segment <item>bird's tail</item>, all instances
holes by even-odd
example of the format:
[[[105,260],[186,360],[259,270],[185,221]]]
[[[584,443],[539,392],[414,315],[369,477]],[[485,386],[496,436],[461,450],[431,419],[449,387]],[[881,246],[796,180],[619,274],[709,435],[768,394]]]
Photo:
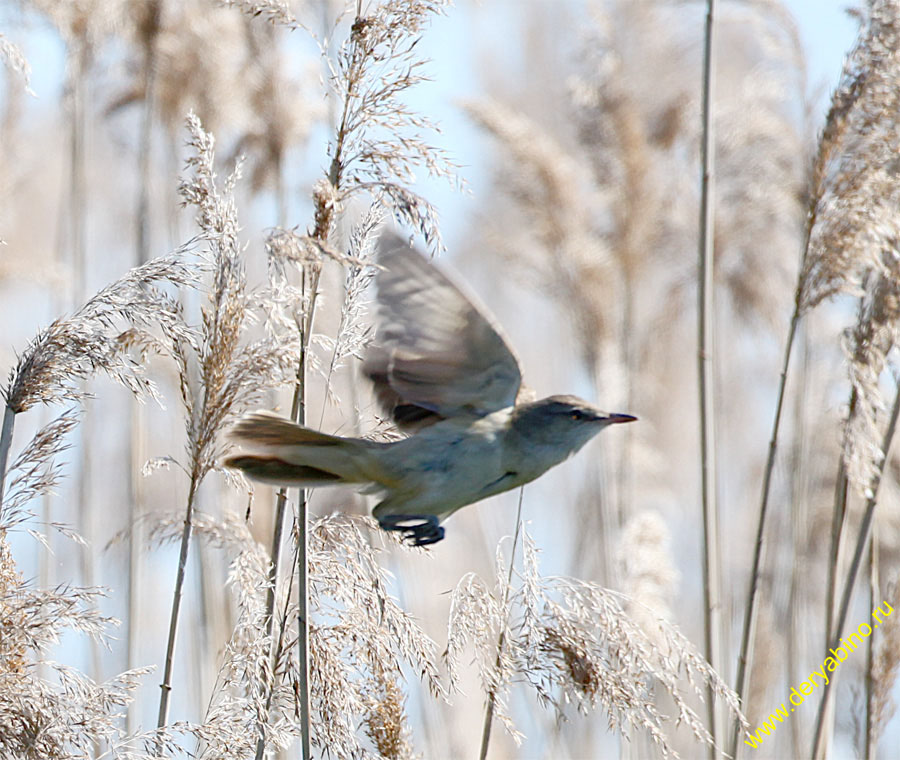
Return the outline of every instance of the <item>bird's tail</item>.
[[[382,477],[375,452],[382,444],[353,438],[346,438],[325,434],[267,413],[253,413],[240,418],[228,435],[248,451],[225,459],[224,465],[240,470],[252,479],[272,484],[311,487],[342,483],[361,483],[380,482]]]

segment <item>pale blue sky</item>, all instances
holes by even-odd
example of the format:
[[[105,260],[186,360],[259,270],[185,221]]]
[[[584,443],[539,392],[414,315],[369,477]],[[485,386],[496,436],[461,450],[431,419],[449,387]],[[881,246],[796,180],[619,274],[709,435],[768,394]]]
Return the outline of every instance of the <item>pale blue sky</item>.
[[[855,39],[857,24],[846,12],[846,8],[857,5],[851,0],[785,0],[786,5],[796,19],[806,52],[810,70],[810,84],[814,87],[824,86],[826,94],[832,89],[840,74],[843,58]]]

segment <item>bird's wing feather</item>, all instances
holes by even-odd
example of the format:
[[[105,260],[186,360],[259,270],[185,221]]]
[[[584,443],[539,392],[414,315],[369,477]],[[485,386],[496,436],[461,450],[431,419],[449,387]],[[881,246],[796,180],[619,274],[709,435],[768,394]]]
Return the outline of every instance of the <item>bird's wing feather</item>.
[[[376,277],[378,293],[378,328],[375,345],[367,355],[365,371],[375,385],[376,395],[401,426],[419,427],[442,418],[466,414],[483,415],[514,404],[521,382],[519,363],[498,325],[475,297],[395,234],[384,234],[381,240],[378,260],[381,267]]]

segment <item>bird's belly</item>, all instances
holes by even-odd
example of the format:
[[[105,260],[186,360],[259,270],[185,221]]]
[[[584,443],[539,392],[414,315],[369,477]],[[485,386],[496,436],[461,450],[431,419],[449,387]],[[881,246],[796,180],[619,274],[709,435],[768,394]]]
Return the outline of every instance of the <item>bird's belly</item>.
[[[427,440],[416,441],[419,435],[402,442],[392,453],[393,466],[401,475],[405,490],[416,493],[415,506],[428,513],[447,514],[467,505],[514,487],[519,484],[514,477],[518,474],[508,472],[503,463],[502,449],[492,440],[485,440],[480,437],[461,436],[448,440],[431,441]]]

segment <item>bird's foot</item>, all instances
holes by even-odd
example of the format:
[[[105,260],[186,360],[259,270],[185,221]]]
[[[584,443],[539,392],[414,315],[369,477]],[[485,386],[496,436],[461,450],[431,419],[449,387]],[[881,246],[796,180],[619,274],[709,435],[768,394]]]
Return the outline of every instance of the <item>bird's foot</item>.
[[[399,531],[403,540],[414,546],[425,546],[441,541],[445,535],[445,529],[439,525],[438,517],[432,515],[386,515],[379,518],[379,524],[382,529],[388,531]]]

